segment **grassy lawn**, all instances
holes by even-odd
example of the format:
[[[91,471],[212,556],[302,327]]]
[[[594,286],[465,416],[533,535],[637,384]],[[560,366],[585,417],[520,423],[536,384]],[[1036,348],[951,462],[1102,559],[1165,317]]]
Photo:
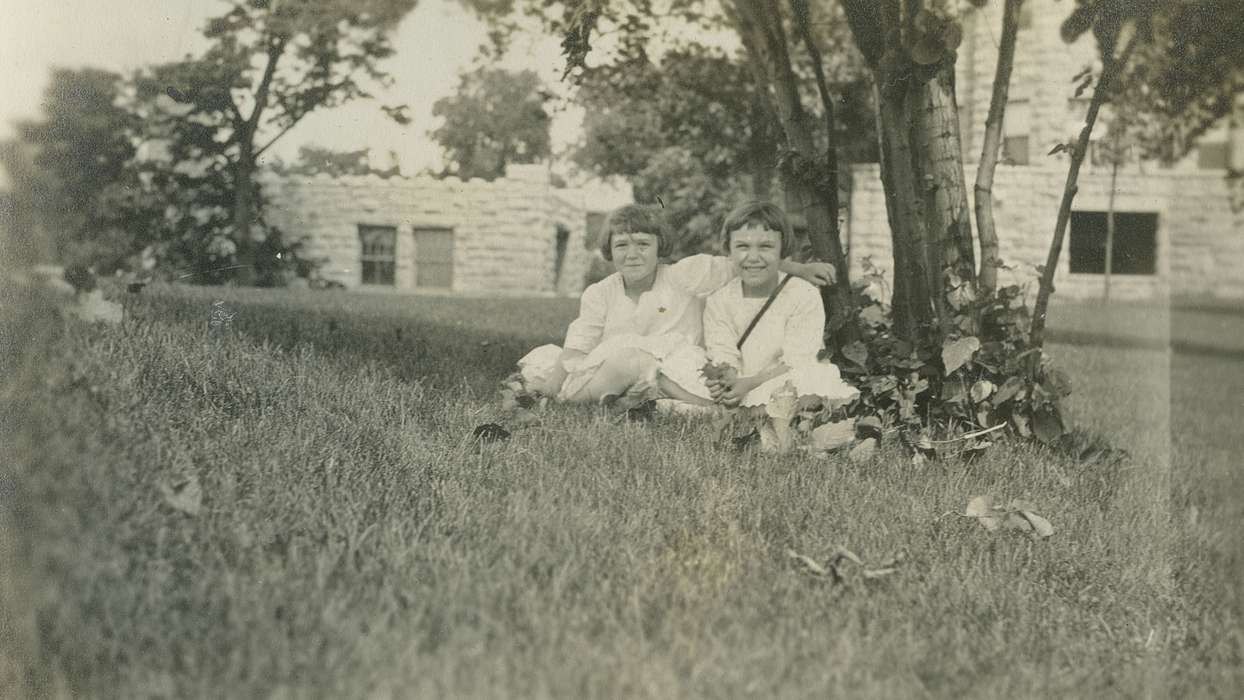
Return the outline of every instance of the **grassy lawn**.
[[[44,299],[6,292],[0,328],[0,603],[0,696],[213,697],[739,696],[1028,697],[1238,696],[1241,683],[1244,558],[1240,543],[1239,397],[1244,395],[1244,360],[1113,345],[1056,344],[1050,349],[1077,384],[1068,407],[1074,420],[1134,454],[1120,465],[1086,467],[1032,447],[998,445],[977,462],[946,461],[915,468],[896,449],[884,449],[872,464],[734,453],[717,446],[702,423],[672,419],[648,425],[617,423],[586,409],[558,408],[502,445],[477,451],[467,441],[473,427],[492,418],[491,391],[517,358],[534,344],[558,339],[576,306],[564,300],[502,300],[181,289],[146,292],[124,328],[64,323]],[[982,493],[1028,500],[1058,531],[1046,542],[988,532],[953,513]],[[786,556],[788,548],[821,559],[844,546],[872,564],[903,552],[897,573],[871,581],[851,568],[843,586],[806,576]],[[1051,322],[1064,340],[1101,330],[1120,317],[1086,306],[1061,309]],[[207,305],[218,296],[239,304],[234,337],[206,337]],[[1201,324],[1197,343],[1231,348],[1240,338]],[[1178,327],[1187,312],[1175,309],[1165,325]]]

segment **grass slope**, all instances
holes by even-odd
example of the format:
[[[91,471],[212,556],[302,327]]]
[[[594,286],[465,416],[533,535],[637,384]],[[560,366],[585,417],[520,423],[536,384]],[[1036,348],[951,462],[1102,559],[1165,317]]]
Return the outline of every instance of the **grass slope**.
[[[613,423],[589,410],[558,409],[502,446],[475,451],[464,438],[491,415],[488,390],[524,350],[557,337],[571,308],[561,302],[231,292],[241,307],[235,336],[209,340],[204,331],[208,301],[220,291],[167,290],[143,300],[123,329],[66,322],[39,297],[13,298],[3,317],[0,418],[4,436],[0,679],[17,695],[294,697],[421,696],[1038,696],[1235,695],[1240,685],[1240,553],[1234,531],[1237,433],[1227,415],[1238,408],[1241,363],[1220,359],[1189,361],[1151,350],[1058,346],[1054,350],[1078,383],[1070,408],[1082,424],[1115,437],[1138,456],[1114,468],[1084,468],[1035,448],[999,446],[973,465],[951,460],[915,470],[901,454],[884,451],[873,464],[733,454],[712,443],[703,426],[677,420],[646,426]],[[1043,543],[987,533],[973,522],[950,515],[976,493],[1029,500],[1059,531]],[[839,545],[874,563],[902,550],[907,558],[895,576],[836,587],[797,572],[786,548],[822,558]],[[192,478],[202,487],[202,506],[194,516],[173,508],[160,489]]]

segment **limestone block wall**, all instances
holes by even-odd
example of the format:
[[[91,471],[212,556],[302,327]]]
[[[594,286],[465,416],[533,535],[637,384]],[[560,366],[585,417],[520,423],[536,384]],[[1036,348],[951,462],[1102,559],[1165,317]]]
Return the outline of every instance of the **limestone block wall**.
[[[396,227],[395,288],[401,290],[428,289],[417,280],[419,254],[416,231],[425,228],[452,229],[452,285],[443,291],[478,293],[555,294],[576,295],[581,289],[586,260],[582,256],[586,214],[574,192],[552,188],[545,166],[512,166],[506,177],[495,181],[365,176],[359,177],[264,177],[264,192],[268,201],[267,216],[292,240],[302,240],[307,256],[325,260],[320,275],[354,288],[362,284],[360,225]],[[557,230],[560,225],[569,232],[562,275],[555,275]]]
[[[1120,174],[1116,185],[1115,210],[1157,213],[1156,275],[1111,275],[1111,297],[1118,299],[1163,299],[1170,295],[1244,298],[1244,212],[1232,212],[1226,183],[1219,173],[1128,172]],[[1002,260],[1016,269],[1000,271],[998,283],[1028,285],[1030,296],[1036,294],[1037,265],[1044,264],[1052,236],[1066,172],[1059,167],[999,166],[994,179],[995,215]],[[888,274],[892,267],[890,235],[878,165],[854,165],[850,213],[846,235],[853,277],[863,274],[865,257]],[[1055,279],[1056,294],[1062,298],[1088,299],[1102,296],[1104,275],[1070,273],[1069,233],[1060,256]],[[1080,188],[1073,206],[1076,211],[1106,211],[1109,192],[1109,174],[1099,172],[1081,173]],[[975,179],[974,167],[968,166],[968,181]]]

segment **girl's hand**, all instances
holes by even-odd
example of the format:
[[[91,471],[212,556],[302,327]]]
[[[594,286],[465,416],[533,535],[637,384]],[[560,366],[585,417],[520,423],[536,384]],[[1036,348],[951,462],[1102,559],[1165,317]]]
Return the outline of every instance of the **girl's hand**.
[[[725,390],[721,395],[720,402],[724,405],[731,408],[738,406],[746,395],[760,385],[764,381],[759,377],[755,376],[737,378],[730,387]]]
[[[836,282],[836,270],[832,264],[823,262],[815,262],[803,263],[787,262],[788,272],[816,286],[826,286]]]
[[[731,367],[725,370],[716,378],[706,379],[706,385],[710,392],[710,396],[714,401],[718,401],[729,389],[737,380],[737,370]]]

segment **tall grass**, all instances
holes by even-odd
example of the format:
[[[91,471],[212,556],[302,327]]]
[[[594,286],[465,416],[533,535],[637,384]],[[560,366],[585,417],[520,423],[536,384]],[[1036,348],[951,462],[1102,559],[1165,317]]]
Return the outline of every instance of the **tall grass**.
[[[1000,445],[972,464],[953,459],[919,468],[888,446],[872,464],[734,453],[715,443],[704,424],[682,420],[622,424],[587,409],[558,408],[505,443],[478,449],[468,440],[472,427],[493,417],[488,390],[529,345],[555,338],[569,309],[527,299],[491,306],[467,301],[341,295],[331,311],[280,295],[239,295],[235,334],[210,339],[205,331],[208,295],[177,291],[141,301],[122,328],[69,323],[35,297],[9,307],[3,324],[4,534],[4,676],[21,695],[290,697],[425,696],[969,696],[1234,695],[1240,680],[1240,601],[1229,575],[1240,568],[1222,517],[1239,510],[1217,491],[1231,482],[1216,446],[1161,437],[1176,382],[1198,382],[1202,397],[1221,383],[1220,371],[1171,364],[1164,352],[1063,347],[1063,362],[1080,382],[1073,410],[1095,430],[1111,432],[1136,459],[1088,467],[1038,448]],[[1044,543],[988,532],[956,514],[977,493],[1029,500],[1059,531]],[[896,575],[838,585],[802,574],[786,555],[787,548],[822,559],[837,547],[847,547],[871,563],[905,552]],[[204,493],[197,515],[176,509],[162,491],[193,478]],[[1167,468],[1185,448],[1199,456]]]

